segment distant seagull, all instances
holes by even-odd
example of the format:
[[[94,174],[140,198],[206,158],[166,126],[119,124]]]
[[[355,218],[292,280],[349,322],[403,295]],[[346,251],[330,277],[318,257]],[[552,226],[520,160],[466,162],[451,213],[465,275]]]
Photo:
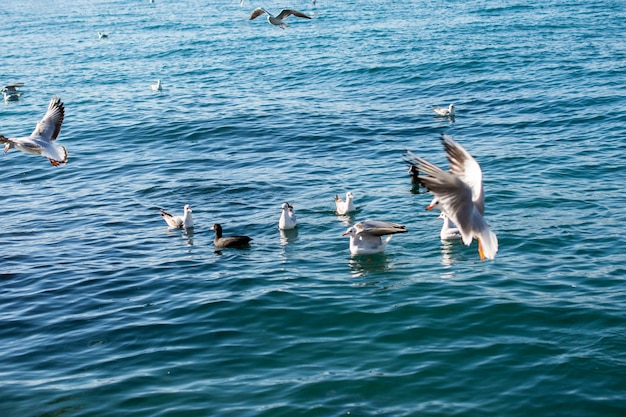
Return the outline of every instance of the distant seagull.
[[[159,79],[156,84],[151,84],[151,87],[153,91],[162,91],[162,87],[161,80]]]
[[[338,195],[335,196],[336,212],[337,214],[342,215],[356,210],[353,201],[354,196],[349,190],[346,194],[346,201],[342,200]]]
[[[297,226],[297,221],[295,213],[292,204],[291,206],[288,202],[284,202],[281,207],[282,208],[282,212],[279,220],[279,224],[278,228],[282,230],[293,229]]]
[[[98,32],[98,35],[99,39],[108,38],[109,34],[107,33]]]
[[[405,161],[415,164],[421,172],[428,176],[418,176],[420,183],[424,186],[435,196],[430,205],[426,207],[426,211],[435,208],[440,210],[458,227],[465,245],[470,245],[474,237],[478,239],[480,259],[494,259],[498,250],[498,240],[484,219],[484,193],[482,179],[482,172],[479,164],[463,147],[447,135],[442,134],[441,140],[447,153],[451,172],[447,172],[409,151],[405,155]]]
[[[174,216],[161,209],[161,215],[170,228],[184,228],[186,229],[193,228],[192,210],[189,204],[184,206],[184,211],[182,216]]]
[[[2,93],[5,101],[17,101],[22,94],[18,89],[18,88],[23,86],[25,84],[21,83],[14,83],[16,84],[12,84],[4,86],[1,90]]]
[[[64,106],[59,97],[53,97],[50,102],[47,111],[42,119],[37,123],[36,127],[29,137],[25,137],[12,139],[0,135],[0,143],[5,143],[5,154],[10,149],[15,148],[23,152],[36,155],[41,155],[49,159],[50,163],[55,166],[66,163],[68,159],[68,153],[65,147],[56,143],[64,118]]]
[[[273,16],[273,15],[262,8],[258,8],[253,11],[249,20],[252,20],[261,15],[265,13],[269,16],[267,19],[269,23],[273,25],[278,26],[283,29],[289,25],[282,20],[292,15],[298,17],[308,19],[312,18],[303,13],[296,10],[290,9],[283,9],[277,16]]]
[[[457,226],[447,217],[445,213],[441,212],[437,219],[443,220],[443,224],[440,233],[440,239],[443,241],[447,240],[451,240],[462,239],[461,233]]]
[[[446,117],[453,117],[455,114],[455,108],[454,104],[450,104],[447,108],[443,107],[439,107],[431,106],[432,110],[436,112],[438,115]]]
[[[366,220],[356,224],[348,229],[342,236],[350,236],[350,252],[354,255],[365,255],[383,252],[385,248],[391,239],[393,234],[402,233],[407,233],[408,231],[404,225],[384,221],[370,220]],[[389,235],[383,242],[380,236]]]
[[[215,231],[214,246],[216,248],[240,248],[247,247],[252,238],[245,236],[229,236],[223,237],[222,235],[223,233],[221,225],[216,223],[211,228],[211,230]]]
[[[245,0],[241,0],[240,2],[240,6],[243,6],[245,2]],[[312,0],[312,4],[315,5],[316,5],[316,0]]]

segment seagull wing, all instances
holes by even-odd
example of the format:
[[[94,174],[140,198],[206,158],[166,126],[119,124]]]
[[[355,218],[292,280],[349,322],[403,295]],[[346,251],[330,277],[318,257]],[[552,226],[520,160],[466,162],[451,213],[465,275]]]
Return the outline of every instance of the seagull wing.
[[[285,19],[291,15],[295,15],[294,16],[307,19],[311,19],[312,18],[303,13],[296,10],[290,9],[283,9],[277,16],[277,18],[281,19]]]
[[[405,158],[410,159],[418,168],[420,172],[428,176],[418,176],[419,183],[424,186],[438,198],[442,211],[458,226],[463,236],[463,240],[467,245],[472,239],[472,221],[474,206],[472,199],[472,191],[469,185],[459,177],[449,172],[445,171],[433,164],[407,151]]]
[[[407,231],[405,226],[400,224],[390,222],[374,220],[366,220],[358,223],[354,226],[357,231],[357,234],[365,235],[380,236],[393,234],[400,233],[406,233]]]
[[[472,192],[472,199],[479,213],[484,216],[484,193],[482,179],[482,172],[480,166],[474,158],[458,143],[448,135],[442,134],[441,139],[447,154],[448,160],[450,164],[450,172],[463,180],[470,188]]]
[[[64,106],[59,97],[53,97],[50,102],[47,111],[42,120],[39,121],[35,129],[31,134],[31,138],[40,138],[48,141],[52,141],[56,140],[58,135],[59,135],[64,118]]]
[[[266,9],[260,8],[256,8],[252,13],[250,19],[248,20],[252,20],[265,13],[266,13],[271,16],[272,15],[265,10]]]

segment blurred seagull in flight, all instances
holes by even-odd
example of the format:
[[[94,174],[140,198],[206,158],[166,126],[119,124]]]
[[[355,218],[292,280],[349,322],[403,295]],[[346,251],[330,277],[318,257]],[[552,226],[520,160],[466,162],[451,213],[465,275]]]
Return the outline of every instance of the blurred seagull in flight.
[[[407,233],[408,231],[404,225],[384,221],[370,220],[366,220],[357,223],[348,229],[342,236],[350,236],[350,242],[349,248],[352,255],[366,255],[379,253],[383,252],[385,248],[391,239],[393,234],[402,233]],[[387,236],[387,238],[383,241],[380,236]]]
[[[241,0],[240,3],[240,7],[244,5],[245,1],[246,0]],[[316,0],[312,0],[313,5],[316,5]]]
[[[437,208],[458,228],[464,244],[469,246],[475,237],[479,241],[478,249],[481,259],[494,259],[498,250],[498,239],[484,219],[484,194],[481,168],[475,159],[458,143],[449,136],[442,134],[441,140],[447,153],[447,157],[450,164],[450,173],[442,169],[409,151],[405,155],[405,161],[416,165],[420,173],[426,174],[428,176],[418,176],[418,181],[435,196],[426,210]]]
[[[68,153],[65,147],[56,143],[64,118],[64,106],[59,97],[53,97],[50,102],[47,111],[42,119],[37,123],[36,127],[29,137],[17,138],[8,138],[0,135],[0,143],[5,143],[5,153],[14,148],[26,153],[37,155],[41,155],[49,159],[50,163],[54,166],[58,166],[67,162],[68,158]]]
[[[109,34],[108,33],[98,32],[98,35],[99,39],[108,38]]]
[[[275,26],[279,26],[282,30],[289,25],[283,20],[292,15],[298,17],[308,19],[312,18],[303,13],[296,10],[290,9],[283,9],[276,17],[262,8],[258,8],[253,11],[249,20],[252,20],[261,15],[265,13],[268,15],[267,19],[269,23]]]
[[[455,116],[455,106],[454,104],[450,104],[447,108],[443,107],[441,107],[431,106],[432,110],[436,112],[439,116],[447,117],[451,117]]]

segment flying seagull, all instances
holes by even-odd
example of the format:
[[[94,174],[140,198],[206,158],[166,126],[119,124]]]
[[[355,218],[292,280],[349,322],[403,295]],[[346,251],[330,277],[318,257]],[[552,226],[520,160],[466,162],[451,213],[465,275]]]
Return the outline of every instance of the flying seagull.
[[[53,97],[50,102],[47,111],[42,119],[37,123],[36,127],[29,137],[17,138],[10,138],[0,135],[0,143],[5,143],[5,153],[14,148],[26,153],[37,155],[41,155],[49,159],[50,163],[54,166],[58,166],[67,162],[68,158],[68,153],[65,147],[56,143],[64,118],[64,106],[59,97]]]
[[[426,176],[418,176],[418,181],[434,195],[432,202],[425,209],[430,210],[435,208],[441,211],[456,225],[460,232],[465,245],[469,246],[474,238],[477,238],[479,244],[478,248],[481,260],[486,259],[494,259],[498,250],[498,239],[484,219],[484,193],[482,179],[482,172],[479,164],[463,147],[449,136],[442,134],[441,140],[447,153],[450,166],[450,173],[442,169],[409,151],[405,155],[405,161],[416,165],[420,173],[426,174]]]
[[[290,9],[283,9],[276,17],[264,9],[262,8],[258,8],[253,11],[249,20],[252,20],[261,15],[265,13],[268,15],[267,19],[269,23],[273,25],[278,26],[283,29],[289,25],[283,20],[292,15],[298,17],[308,19],[312,18],[303,13],[296,10]]]

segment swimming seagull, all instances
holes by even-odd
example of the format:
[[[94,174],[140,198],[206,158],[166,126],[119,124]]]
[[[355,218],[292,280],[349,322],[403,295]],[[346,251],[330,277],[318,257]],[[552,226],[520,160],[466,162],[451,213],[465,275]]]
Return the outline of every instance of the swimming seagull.
[[[245,236],[232,236],[222,237],[222,229],[221,225],[216,223],[211,228],[211,230],[215,231],[214,246],[216,248],[242,248],[248,246],[252,238]]]
[[[278,228],[282,230],[293,229],[297,226],[297,221],[295,213],[292,204],[291,206],[288,202],[284,202],[281,207],[282,208],[282,212],[280,217],[279,222]]]
[[[98,35],[99,39],[108,38],[109,34],[108,33],[98,32]]]
[[[161,80],[159,79],[156,84],[151,84],[151,87],[153,91],[161,91],[162,89],[162,87]]]
[[[262,8],[258,8],[253,11],[249,20],[252,20],[261,15],[265,13],[268,15],[267,19],[269,23],[273,25],[278,26],[283,29],[289,25],[282,20],[292,15],[298,17],[308,19],[312,18],[303,13],[296,10],[290,9],[283,9],[277,16],[273,16],[273,15]]]
[[[189,228],[193,228],[192,210],[189,204],[184,206],[183,216],[176,216],[172,215],[161,209],[161,215],[170,228],[183,228],[187,229]]]
[[[53,97],[50,102],[47,111],[42,119],[37,123],[36,127],[29,137],[17,138],[8,138],[0,135],[0,142],[5,144],[4,153],[8,152],[10,149],[15,148],[23,152],[36,155],[41,155],[49,159],[50,163],[54,166],[58,166],[67,162],[68,158],[68,153],[65,147],[56,143],[64,118],[64,106],[59,97]]]
[[[461,239],[462,237],[461,233],[457,226],[442,212],[437,218],[443,220],[443,224],[440,233],[440,239],[443,241],[448,240],[452,240]]]
[[[407,233],[408,231],[404,225],[384,221],[370,220],[366,220],[357,223],[348,229],[342,236],[350,236],[350,252],[354,255],[365,255],[383,252],[385,248],[391,239],[393,234],[402,233]],[[387,235],[387,238],[383,241],[380,237]]]
[[[458,227],[465,245],[470,245],[474,237],[477,238],[479,244],[478,248],[481,260],[486,259],[494,259],[498,249],[498,240],[484,219],[484,193],[482,179],[482,172],[479,164],[464,148],[449,136],[442,134],[441,140],[447,153],[451,172],[447,172],[409,151],[405,155],[405,161],[417,165],[419,171],[428,175],[418,177],[419,182],[428,189],[435,197],[426,210],[436,208],[440,210]]]
[[[439,107],[431,106],[432,110],[436,112],[438,115],[446,117],[453,117],[455,114],[455,108],[454,104],[450,104],[447,108],[443,107]]]
[[[335,196],[336,212],[337,214],[342,215],[356,210],[353,201],[354,196],[349,190],[346,194],[346,201],[342,200],[338,195]]]

